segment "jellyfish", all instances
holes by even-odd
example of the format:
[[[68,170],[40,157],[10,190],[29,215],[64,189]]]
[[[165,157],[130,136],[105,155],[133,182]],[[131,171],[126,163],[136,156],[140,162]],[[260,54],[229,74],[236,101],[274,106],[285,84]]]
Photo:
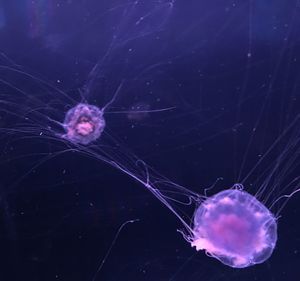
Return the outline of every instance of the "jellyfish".
[[[105,121],[103,115],[103,111],[96,106],[88,104],[80,103],[69,110],[66,115],[63,125],[66,131],[63,137],[73,142],[82,144],[86,145],[98,139],[101,135],[105,127]]]
[[[198,250],[204,250],[211,256],[232,267],[242,268],[261,263],[268,259],[272,253],[275,247],[277,239],[277,222],[275,216],[260,202],[256,198],[245,191],[236,189],[222,191],[206,199],[195,211],[193,230],[194,240],[190,243]]]

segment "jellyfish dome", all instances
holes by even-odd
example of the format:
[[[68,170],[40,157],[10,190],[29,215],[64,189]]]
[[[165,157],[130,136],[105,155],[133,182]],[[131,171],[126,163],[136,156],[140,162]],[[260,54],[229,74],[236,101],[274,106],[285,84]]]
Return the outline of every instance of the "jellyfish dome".
[[[260,202],[255,197],[244,191],[236,189],[231,189],[220,192],[211,197],[207,198],[196,210],[194,216],[193,238],[191,244],[198,250],[205,250],[208,255],[216,258],[226,265],[237,268],[242,268],[261,263],[268,259],[271,255],[276,244],[277,238],[277,224],[274,215]]]
[[[78,143],[86,145],[94,141],[100,137],[105,127],[105,121],[103,115],[103,111],[96,106],[84,103],[80,103],[74,107],[69,110],[66,115],[64,122],[64,127],[67,133],[63,137],[75,143]]]

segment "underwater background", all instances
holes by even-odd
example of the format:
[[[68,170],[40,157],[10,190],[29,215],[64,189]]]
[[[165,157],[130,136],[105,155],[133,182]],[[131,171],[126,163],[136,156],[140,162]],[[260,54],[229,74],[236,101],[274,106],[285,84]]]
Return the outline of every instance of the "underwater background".
[[[102,107],[111,99],[123,80],[123,86],[106,114],[107,134],[112,135],[121,144],[119,149],[135,155],[171,181],[201,195],[211,186],[208,196],[242,182],[245,190],[254,196],[261,186],[265,186],[260,198],[269,208],[279,196],[290,194],[299,187],[300,160],[300,5],[298,1],[276,1],[180,0],[175,1],[79,0],[1,0],[0,7],[0,128],[7,128],[0,131],[0,279],[13,281],[26,280],[152,280],[187,281],[250,280],[267,281],[298,280],[300,273],[300,193],[278,201],[271,211],[278,216],[278,243],[272,256],[262,264],[243,269],[233,269],[191,247],[178,231],[184,227],[174,214],[141,184],[128,175],[100,160],[98,155],[86,157],[76,146],[58,140],[63,130],[58,126],[49,128],[48,117],[63,123],[63,116],[73,104],[66,102],[65,95],[78,102],[84,101]],[[191,224],[195,204],[186,204],[188,195],[174,194],[176,209]],[[43,102],[42,120],[27,121],[26,116],[37,110],[35,99]],[[110,144],[104,135],[94,145],[106,149]],[[108,150],[112,158],[125,164],[125,159],[113,150]],[[43,137],[43,126],[53,132],[52,137]],[[28,121],[32,129],[24,133],[20,128]],[[144,166],[136,166],[136,172],[144,175]],[[137,219],[121,228],[123,223]]]

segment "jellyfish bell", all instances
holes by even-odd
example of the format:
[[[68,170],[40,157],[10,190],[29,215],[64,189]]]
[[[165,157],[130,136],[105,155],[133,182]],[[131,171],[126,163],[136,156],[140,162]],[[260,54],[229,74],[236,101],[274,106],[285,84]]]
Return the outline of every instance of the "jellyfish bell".
[[[243,190],[232,189],[222,191],[206,199],[196,210],[194,215],[193,236],[193,240],[190,244],[198,250],[205,250],[207,254],[219,260],[223,263],[231,267],[242,268],[261,263],[268,259],[271,255],[275,247],[277,239],[277,224],[275,216],[260,202],[253,196]]]
[[[82,103],[78,104],[67,111],[63,125],[66,132],[62,137],[72,142],[86,145],[98,139],[101,135],[104,130],[105,126],[105,120],[103,116],[103,111],[96,106],[88,104]]]

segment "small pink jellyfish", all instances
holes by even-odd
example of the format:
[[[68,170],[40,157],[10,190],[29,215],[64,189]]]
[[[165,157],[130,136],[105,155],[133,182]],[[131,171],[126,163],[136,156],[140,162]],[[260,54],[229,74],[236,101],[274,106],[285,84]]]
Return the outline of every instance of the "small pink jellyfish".
[[[63,137],[75,143],[78,143],[86,145],[94,141],[100,137],[105,127],[105,121],[103,115],[103,111],[96,106],[83,103],[80,103],[74,107],[69,110],[66,114],[64,122],[64,127],[66,132]]]
[[[195,212],[194,219],[193,237],[191,245],[196,247],[197,250],[205,250],[208,255],[218,259],[223,263],[232,267],[238,268],[242,268],[261,263],[268,259],[271,255],[276,244],[277,238],[277,224],[274,215],[260,202],[254,197],[248,193],[241,190],[233,189],[220,192],[204,201]]]

